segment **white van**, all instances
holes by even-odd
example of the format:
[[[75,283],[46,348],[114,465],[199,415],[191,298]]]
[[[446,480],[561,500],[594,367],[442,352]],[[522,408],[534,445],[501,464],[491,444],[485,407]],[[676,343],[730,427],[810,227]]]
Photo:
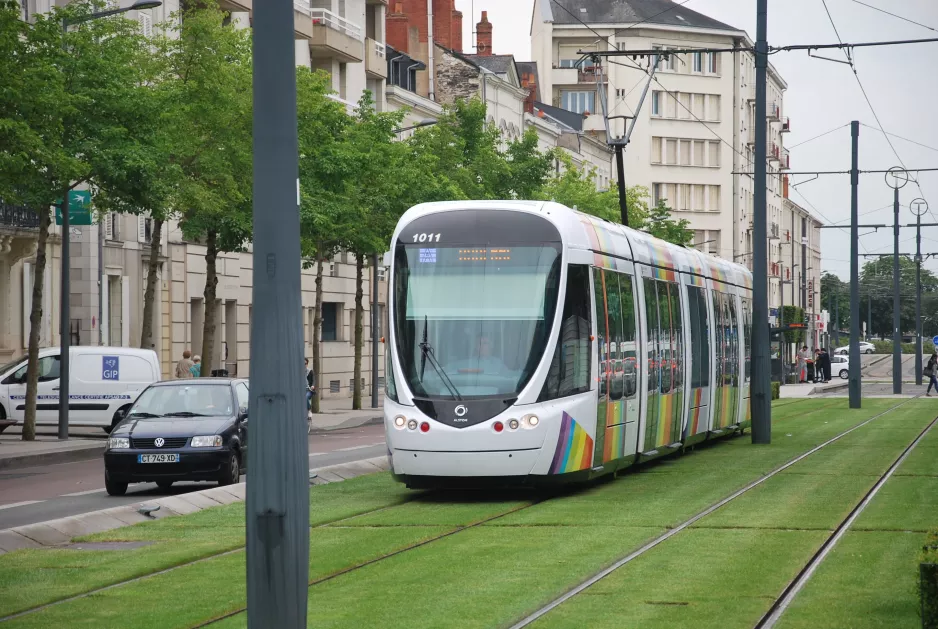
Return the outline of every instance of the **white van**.
[[[160,365],[155,351],[125,347],[77,346],[70,349],[69,426],[102,426],[108,431],[120,420],[120,414],[131,405],[142,390],[152,383],[160,380]],[[54,425],[58,424],[60,356],[60,348],[39,349],[39,376],[36,419],[38,425]],[[27,360],[24,356],[0,368],[0,419],[11,419],[19,423],[24,421],[27,371]]]

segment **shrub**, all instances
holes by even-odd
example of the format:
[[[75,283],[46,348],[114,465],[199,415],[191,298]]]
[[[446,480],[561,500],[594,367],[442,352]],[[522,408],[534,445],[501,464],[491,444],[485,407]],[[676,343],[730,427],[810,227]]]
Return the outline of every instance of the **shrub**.
[[[780,383],[772,381],[771,384],[771,400],[775,400],[780,398]]]
[[[894,345],[891,340],[876,340],[872,342],[875,347],[875,354],[891,354],[893,350]],[[935,346],[931,340],[923,340],[922,347],[923,355],[931,355],[935,350]],[[915,354],[915,343],[901,343],[901,352],[904,354]]]
[[[922,629],[938,629],[938,530],[934,530],[927,535],[925,544],[919,558],[919,581],[922,621]]]

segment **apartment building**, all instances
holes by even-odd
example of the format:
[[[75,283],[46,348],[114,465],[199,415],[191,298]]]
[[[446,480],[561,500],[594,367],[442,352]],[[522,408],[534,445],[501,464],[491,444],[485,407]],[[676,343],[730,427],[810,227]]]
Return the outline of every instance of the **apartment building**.
[[[159,355],[164,377],[171,377],[173,366],[186,348],[200,354],[206,307],[215,308],[217,331],[214,364],[240,376],[249,374],[252,309],[252,253],[221,254],[217,262],[218,280],[216,304],[204,304],[205,270],[205,246],[185,239],[177,223],[171,222],[162,231],[159,253],[153,348]],[[110,214],[94,225],[70,227],[71,259],[70,331],[72,344],[140,345],[143,320],[143,301],[153,224],[147,216]],[[384,46],[384,1],[342,0],[327,2],[295,0],[296,63],[327,70],[333,77],[334,97],[353,109],[365,88],[373,91],[377,108],[385,108],[384,85],[390,69]],[[27,209],[4,205],[0,207],[0,293],[10,298],[0,300],[0,364],[24,354],[28,343],[33,270],[39,219]],[[323,368],[319,384],[323,397],[350,396],[353,379],[354,339],[355,257],[342,252],[324,267],[322,342]],[[61,228],[53,226],[47,249],[41,346],[59,345],[60,256]],[[302,297],[305,356],[312,357],[315,292],[315,269],[305,269],[302,274]],[[145,35],[179,9],[178,0],[165,0],[161,8],[127,14],[140,22]],[[252,0],[223,0],[222,5],[230,22],[248,29],[251,23]],[[385,334],[386,267],[378,268],[380,336]],[[365,394],[371,393],[371,342],[364,343],[363,380]],[[53,0],[29,0],[23,17],[49,9]],[[365,297],[364,336],[370,340],[372,304]],[[364,295],[372,295],[371,269],[366,267]],[[379,348],[379,387],[383,387],[383,344]]]
[[[535,0],[531,26],[532,56],[539,66],[541,97],[552,106],[582,115],[584,132],[606,139],[606,115],[635,117],[652,58],[619,57],[596,65],[581,52],[621,50],[661,50],[655,76],[641,109],[625,155],[626,183],[649,188],[652,204],[663,200],[673,209],[675,218],[687,219],[695,233],[695,246],[703,251],[751,265],[755,123],[755,56],[747,52],[667,54],[668,49],[749,47],[753,45],[746,32],[668,0]],[[767,182],[770,260],[778,260],[782,249],[779,241],[783,219],[782,175],[790,166],[783,139],[791,127],[784,113],[783,95],[788,85],[771,65],[768,72],[767,119]],[[614,118],[609,121],[612,136],[623,137],[628,120]],[[777,307],[782,299],[778,280],[770,290],[770,307]]]
[[[775,269],[769,268],[773,273],[773,283],[777,283],[780,291],[784,291],[780,296],[780,303],[802,307],[807,317],[807,345],[812,349],[819,347],[824,330],[818,324],[822,319],[823,306],[820,302],[821,255],[820,246],[821,222],[808,211],[790,199],[788,193],[789,182],[786,176],[781,183],[783,200],[779,233],[780,250]]]

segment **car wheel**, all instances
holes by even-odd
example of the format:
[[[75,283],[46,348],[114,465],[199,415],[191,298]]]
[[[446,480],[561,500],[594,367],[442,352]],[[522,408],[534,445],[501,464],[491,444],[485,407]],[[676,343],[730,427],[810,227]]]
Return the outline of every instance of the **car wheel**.
[[[869,354],[873,354],[873,350],[871,349],[867,349],[865,353],[869,355]]]
[[[0,420],[5,420],[6,418],[6,412],[2,404],[0,404]]]
[[[237,452],[233,451],[230,454],[226,465],[219,480],[219,486],[224,486],[236,484],[240,481],[240,460]]]
[[[174,482],[175,481],[157,481],[157,485],[161,490],[165,491],[169,490],[172,486]]]
[[[107,471],[105,473],[105,487],[108,495],[115,496],[124,496],[128,487],[128,483],[124,482],[118,482],[111,480],[111,479]]]
[[[844,369],[839,372],[839,376],[843,379],[848,379],[849,375],[849,374],[848,370]]]

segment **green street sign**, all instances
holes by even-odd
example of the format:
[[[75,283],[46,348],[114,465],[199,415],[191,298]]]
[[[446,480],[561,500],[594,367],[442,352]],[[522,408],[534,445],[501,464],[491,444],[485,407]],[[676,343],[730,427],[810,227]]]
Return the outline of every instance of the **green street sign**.
[[[71,226],[92,225],[91,193],[88,191],[73,190],[69,192],[69,221]],[[56,200],[56,213],[55,215],[56,225],[62,225],[62,210],[61,212],[62,199]]]

